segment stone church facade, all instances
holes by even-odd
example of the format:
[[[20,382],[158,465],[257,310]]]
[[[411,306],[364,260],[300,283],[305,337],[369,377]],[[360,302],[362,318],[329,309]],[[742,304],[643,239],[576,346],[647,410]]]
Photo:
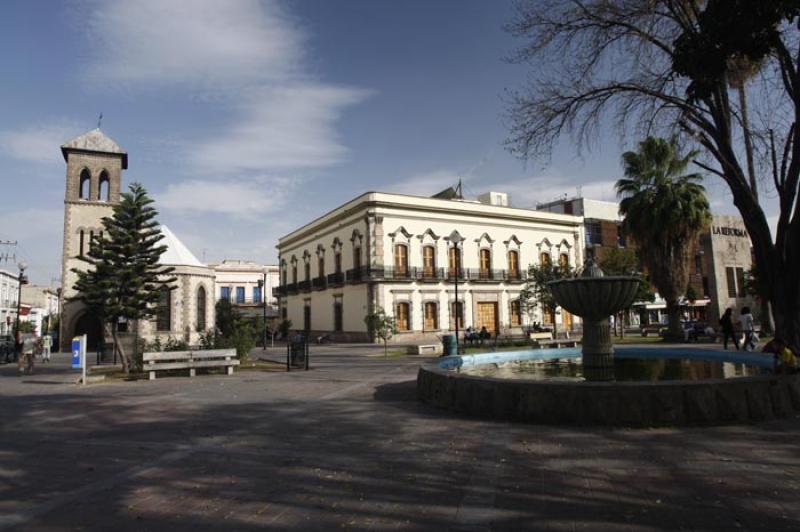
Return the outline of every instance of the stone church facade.
[[[128,153],[98,128],[61,145],[61,150],[67,166],[62,261],[62,291],[60,333],[61,350],[68,350],[72,337],[84,334],[88,337],[89,349],[93,352],[101,343],[109,340],[97,318],[89,313],[81,302],[68,300],[76,295],[74,288],[77,276],[72,269],[85,270],[89,265],[79,258],[88,252],[90,241],[96,236],[103,237],[102,218],[113,214],[113,207],[120,201],[122,171],[128,167]],[[177,280],[173,290],[164,291],[155,318],[138,325],[140,337],[148,342],[158,338],[163,342],[171,338],[195,345],[199,342],[200,331],[213,327],[215,283],[213,270],[199,261],[168,228],[162,226],[163,243],[168,248],[160,260],[161,265],[175,267],[173,275]],[[116,326],[124,343],[131,347],[135,323],[121,323]]]

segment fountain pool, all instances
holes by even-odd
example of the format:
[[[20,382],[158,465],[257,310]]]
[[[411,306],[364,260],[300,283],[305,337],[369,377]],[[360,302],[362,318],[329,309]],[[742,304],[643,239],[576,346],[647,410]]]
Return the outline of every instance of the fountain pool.
[[[542,349],[444,357],[429,365],[420,368],[417,381],[418,398],[423,402],[452,411],[485,417],[536,423],[623,426],[646,426],[745,423],[790,416],[800,412],[800,375],[773,375],[773,358],[759,353],[730,352],[711,348],[622,346],[616,348],[612,370],[600,381],[582,378],[581,349]]]

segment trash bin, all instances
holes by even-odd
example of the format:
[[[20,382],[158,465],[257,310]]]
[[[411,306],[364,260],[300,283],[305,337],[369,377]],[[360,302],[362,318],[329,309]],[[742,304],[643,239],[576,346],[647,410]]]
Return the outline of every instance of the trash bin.
[[[443,356],[452,356],[457,355],[457,350],[456,335],[445,335],[442,337],[443,351]]]
[[[287,347],[287,371],[291,371],[291,367],[309,370],[309,357],[308,344],[303,340],[301,341],[294,341],[289,343]]]

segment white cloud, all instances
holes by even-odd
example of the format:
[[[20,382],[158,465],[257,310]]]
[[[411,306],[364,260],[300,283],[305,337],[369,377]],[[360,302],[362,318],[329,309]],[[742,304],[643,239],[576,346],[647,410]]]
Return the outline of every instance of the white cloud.
[[[303,35],[276,1],[240,0],[229,2],[214,0],[146,0],[105,2],[89,1],[88,32],[93,58],[88,72],[94,80],[104,82],[163,84],[190,84],[198,86],[227,87],[273,79],[283,79],[294,74],[302,55]]]
[[[370,93],[365,90],[323,83],[310,75],[304,62],[307,36],[278,0],[238,0],[232,3],[213,0],[147,0],[108,2],[104,0],[87,0],[88,37],[93,51],[88,69],[89,77],[96,83],[138,88],[179,88],[192,98],[202,98],[210,111],[222,110],[220,123],[210,124],[205,131],[194,128],[200,138],[186,139],[184,153],[193,175],[208,174],[230,178],[249,173],[278,172],[283,173],[325,168],[341,162],[349,152],[337,134],[335,127],[345,108],[361,101]]]
[[[80,134],[80,129],[74,125],[63,123],[54,123],[56,124],[34,126],[16,131],[10,130],[0,131],[0,151],[13,158],[32,163],[58,164],[62,161],[59,147],[66,141]]]
[[[230,180],[214,181],[191,179],[168,185],[165,191],[154,195],[159,209],[186,212],[197,212],[227,215],[240,218],[256,218],[260,215],[280,208],[288,194],[298,184],[299,180],[279,177],[264,177],[253,180],[239,181]]]
[[[358,103],[368,95],[368,91],[322,84],[302,83],[261,89],[250,94],[239,108],[240,119],[220,135],[192,146],[191,157],[198,171],[211,173],[274,170],[296,170],[328,167],[341,161],[349,151],[339,140],[334,126],[346,107]]]

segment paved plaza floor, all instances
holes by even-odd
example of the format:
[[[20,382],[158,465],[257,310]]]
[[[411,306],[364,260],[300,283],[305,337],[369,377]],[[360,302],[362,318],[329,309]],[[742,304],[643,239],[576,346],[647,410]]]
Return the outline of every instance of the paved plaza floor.
[[[479,531],[556,530],[585,531],[719,530],[800,531],[800,419],[750,426],[636,430],[587,429],[512,424],[459,417],[416,403],[414,385],[419,357],[380,358],[380,349],[364,346],[324,346],[313,349],[312,370],[287,373],[239,371],[233,376],[170,377],[154,381],[112,382],[81,387],[74,384],[77,373],[67,367],[67,355],[56,355],[54,362],[21,379],[12,365],[0,366],[0,530],[46,531],[429,530]]]

